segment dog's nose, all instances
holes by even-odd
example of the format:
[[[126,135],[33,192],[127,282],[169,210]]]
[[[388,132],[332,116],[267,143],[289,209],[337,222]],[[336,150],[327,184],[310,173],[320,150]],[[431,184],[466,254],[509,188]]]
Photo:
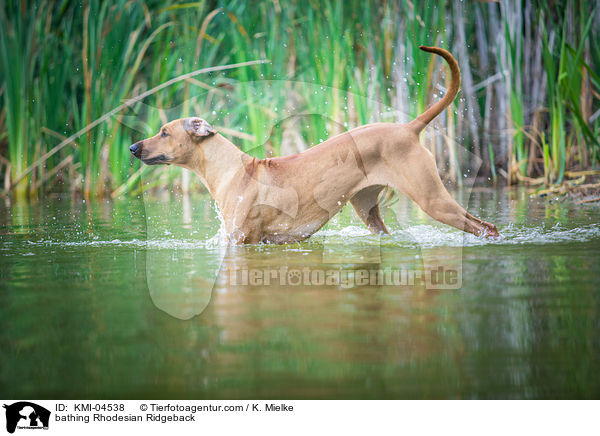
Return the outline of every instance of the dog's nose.
[[[130,148],[129,148],[132,154],[137,158],[139,158],[141,153],[142,145],[142,141],[140,141],[130,146]]]

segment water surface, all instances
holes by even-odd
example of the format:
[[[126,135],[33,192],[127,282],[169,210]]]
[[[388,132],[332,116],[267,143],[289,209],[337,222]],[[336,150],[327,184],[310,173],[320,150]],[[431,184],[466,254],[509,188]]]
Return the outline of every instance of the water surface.
[[[203,195],[154,197],[88,202],[58,195],[31,204],[0,205],[0,388],[4,397],[25,398],[597,398],[600,394],[600,209],[596,206],[535,199],[523,191],[476,189],[468,198],[466,191],[453,194],[473,213],[497,224],[503,236],[496,241],[467,235],[432,221],[405,199],[387,204],[383,216],[393,235],[381,237],[370,235],[348,209],[307,242],[282,246],[263,245],[229,248],[220,243],[218,218],[211,200]],[[425,271],[437,268],[458,272],[459,285],[433,289],[430,283],[374,284],[355,281],[359,271],[384,270]],[[354,281],[345,285],[271,281],[267,286],[263,275],[296,272],[303,274],[337,271]],[[231,270],[255,275],[252,283],[232,274]]]

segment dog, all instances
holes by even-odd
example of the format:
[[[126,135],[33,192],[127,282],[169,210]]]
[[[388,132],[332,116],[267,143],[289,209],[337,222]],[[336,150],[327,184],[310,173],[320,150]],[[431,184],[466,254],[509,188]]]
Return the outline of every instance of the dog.
[[[451,69],[451,84],[444,97],[408,124],[376,123],[365,125],[333,137],[301,153],[280,157],[260,159],[249,156],[220,134],[205,120],[196,117],[180,119],[165,124],[156,135],[129,146],[131,153],[147,165],[168,164],[180,166],[196,173],[217,203],[229,242],[233,244],[276,243],[290,243],[304,240],[316,232],[348,202],[372,233],[390,233],[380,216],[379,195],[386,186],[402,192],[419,205],[423,211],[438,221],[476,235],[499,236],[496,226],[471,215],[450,196],[439,177],[434,157],[419,141],[419,133],[455,99],[460,87],[460,70],[455,58],[447,51],[441,48],[420,46],[421,50],[439,55],[445,59]]]

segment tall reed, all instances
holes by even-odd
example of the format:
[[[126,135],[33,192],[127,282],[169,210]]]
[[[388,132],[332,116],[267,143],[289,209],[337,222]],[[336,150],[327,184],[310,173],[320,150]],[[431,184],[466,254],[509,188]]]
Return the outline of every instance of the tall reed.
[[[154,132],[167,120],[192,114],[205,117],[242,148],[258,157],[299,151],[345,129],[375,121],[407,122],[439,98],[449,82],[443,61],[419,50],[418,45],[437,45],[450,49],[459,61],[463,75],[462,91],[455,103],[433,123],[425,137],[425,145],[435,154],[442,177],[458,182],[481,162],[482,181],[516,183],[541,178],[546,184],[562,182],[569,170],[596,168],[600,158],[600,77],[600,7],[583,0],[560,0],[550,3],[533,0],[504,0],[483,4],[446,0],[441,2],[389,1],[323,1],[275,0],[253,4],[239,0],[147,3],[140,0],[86,1],[82,3],[6,0],[0,8],[0,171],[5,195],[34,196],[46,191],[71,189],[86,196],[141,192],[143,175],[152,174],[153,186],[200,189],[198,182],[187,180],[177,168],[148,168],[131,159],[127,145]],[[190,79],[163,90],[96,126],[57,153],[47,153],[58,143],[129,98],[178,75],[204,67],[267,58],[269,63]]]

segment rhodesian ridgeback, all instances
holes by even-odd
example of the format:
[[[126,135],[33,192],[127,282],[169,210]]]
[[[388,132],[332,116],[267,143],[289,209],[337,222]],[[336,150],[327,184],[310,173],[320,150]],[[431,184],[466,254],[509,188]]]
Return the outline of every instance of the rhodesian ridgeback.
[[[434,47],[419,47],[425,51],[438,54],[446,60],[451,70],[451,84],[444,97],[408,124],[376,123],[365,125],[333,137],[301,153],[280,157],[260,159],[249,156],[220,134],[207,121],[196,117],[180,119],[165,124],[157,135],[130,146],[131,153],[147,165],[172,164],[188,169],[197,174],[218,204],[230,243],[288,243],[304,240],[316,232],[348,202],[372,233],[389,233],[380,215],[379,196],[384,187],[391,187],[402,192],[418,204],[431,218],[476,235],[499,236],[496,226],[472,216],[450,196],[439,177],[434,157],[419,141],[419,133],[455,99],[460,87],[460,70],[454,57],[446,50]]]

